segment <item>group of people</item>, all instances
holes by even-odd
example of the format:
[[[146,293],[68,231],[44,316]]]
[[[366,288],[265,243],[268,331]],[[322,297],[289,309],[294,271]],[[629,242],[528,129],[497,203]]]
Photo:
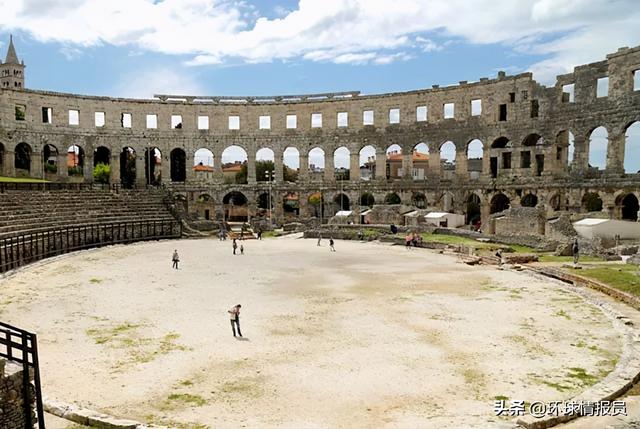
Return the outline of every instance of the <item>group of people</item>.
[[[413,247],[417,247],[422,244],[422,238],[419,234],[414,232],[415,233],[410,233],[405,236],[405,247],[409,250]]]
[[[329,245],[330,251],[334,252],[336,251],[335,247],[335,243],[332,237],[330,237],[329,241]],[[320,247],[321,245],[322,238],[321,233],[319,236],[318,234],[317,246]]]
[[[236,239],[234,237],[232,245],[233,251],[233,255],[234,255],[238,254],[236,252],[238,248],[238,244]],[[243,244],[240,244],[239,248],[240,252],[240,255],[244,255],[244,248]]]

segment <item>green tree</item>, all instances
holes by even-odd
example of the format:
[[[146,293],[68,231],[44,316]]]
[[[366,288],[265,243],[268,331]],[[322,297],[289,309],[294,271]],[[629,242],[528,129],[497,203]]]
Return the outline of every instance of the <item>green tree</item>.
[[[102,163],[98,163],[94,168],[93,175],[95,183],[109,183],[110,171],[110,165]]]
[[[268,178],[266,176],[267,171],[275,172],[274,162],[269,160],[260,160],[256,162],[256,181],[268,181]]]
[[[291,182],[296,182],[298,178],[299,173],[298,171],[288,167],[285,165],[283,165],[283,175],[284,181]]]

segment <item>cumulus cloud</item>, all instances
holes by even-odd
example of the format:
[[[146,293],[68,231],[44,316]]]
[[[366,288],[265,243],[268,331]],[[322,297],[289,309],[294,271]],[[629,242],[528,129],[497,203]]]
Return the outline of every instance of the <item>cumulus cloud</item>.
[[[635,0],[396,0],[301,0],[293,11],[279,8],[275,18],[260,16],[257,8],[242,0],[0,0],[0,28],[7,30],[19,29],[28,32],[39,41],[53,41],[78,48],[103,44],[130,45],[131,49],[192,56],[186,63],[193,66],[219,64],[238,59],[251,63],[301,59],[327,62],[361,64],[386,64],[445,49],[448,41],[453,40],[476,44],[502,44],[514,50],[546,56],[544,60],[531,66],[538,79],[551,80],[555,74],[567,72],[574,65],[596,60],[624,45],[634,45],[640,43],[640,11]]]
[[[137,71],[135,75],[128,75],[119,81],[123,83],[116,88],[113,95],[117,97],[138,98],[151,98],[156,94],[202,94],[206,92],[196,79],[192,77],[168,68],[160,69],[153,69]]]

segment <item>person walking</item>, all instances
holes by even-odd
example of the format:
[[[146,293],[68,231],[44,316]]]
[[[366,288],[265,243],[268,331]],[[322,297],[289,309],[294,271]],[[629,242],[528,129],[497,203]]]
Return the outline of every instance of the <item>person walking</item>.
[[[237,335],[241,338],[243,337],[242,336],[240,328],[240,321],[239,317],[241,306],[242,305],[238,304],[227,311],[230,315],[230,320],[232,328],[233,336],[236,337],[236,327],[237,329]]]
[[[178,249],[175,249],[172,257],[172,261],[173,263],[172,268],[176,269],[176,270],[178,269],[179,257],[177,250]]]
[[[330,249],[333,253],[334,252],[336,251],[334,246],[334,242],[333,238],[330,238],[329,243]]]
[[[317,245],[319,248],[321,245],[321,241],[322,237],[320,233],[318,236]]]
[[[575,267],[578,263],[579,259],[579,245],[578,240],[576,237],[572,245],[572,252],[574,264]]]
[[[258,230],[257,235],[258,240],[262,240],[262,230]]]
[[[244,255],[244,247],[242,243],[240,246],[240,254],[243,255]]]
[[[233,255],[236,255],[236,250],[238,246],[238,245],[235,238],[234,237],[232,245],[233,251]]]

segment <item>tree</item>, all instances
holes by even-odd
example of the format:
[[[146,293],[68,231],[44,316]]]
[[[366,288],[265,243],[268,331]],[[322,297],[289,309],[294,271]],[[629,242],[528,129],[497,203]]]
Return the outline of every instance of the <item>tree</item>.
[[[320,192],[316,192],[309,197],[308,201],[314,208],[315,216],[318,217],[320,213],[324,211],[322,205],[323,201],[323,197],[321,193]]]
[[[95,183],[109,183],[110,171],[110,166],[107,164],[99,162],[94,168],[93,175]]]
[[[283,175],[284,181],[289,182],[296,182],[298,178],[299,172],[285,165],[283,165]]]
[[[266,175],[267,171],[275,172],[274,162],[269,160],[260,160],[256,162],[256,181],[267,181],[269,180]]]

